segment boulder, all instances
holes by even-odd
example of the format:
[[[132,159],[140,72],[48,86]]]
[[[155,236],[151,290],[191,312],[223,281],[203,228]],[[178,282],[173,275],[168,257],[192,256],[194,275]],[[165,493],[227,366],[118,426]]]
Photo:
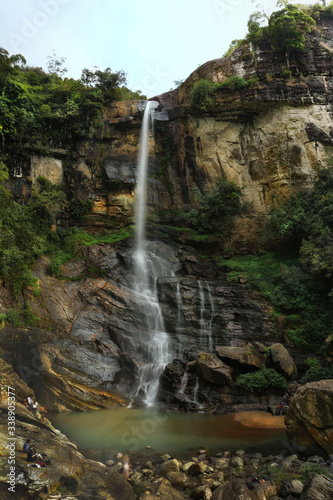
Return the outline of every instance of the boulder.
[[[213,493],[213,500],[265,500],[272,497],[272,496],[276,495],[277,489],[273,482],[267,481],[263,484],[255,483],[249,483],[249,485],[241,479],[234,479],[222,485],[217,488]]]
[[[172,472],[179,472],[180,466],[179,462],[175,459],[172,459],[165,462],[157,469],[156,474],[162,476],[166,476]]]
[[[291,403],[285,418],[286,431],[289,439],[295,450],[308,455],[320,455],[327,458],[329,454],[333,454],[333,380],[324,380],[317,382],[312,382],[305,385],[298,389]]]
[[[246,344],[241,347],[227,346],[216,346],[215,349],[219,358],[224,362],[230,365],[236,365],[241,372],[245,372],[252,369],[256,368],[260,369],[264,365],[266,360],[265,356],[253,347],[252,344]]]
[[[296,365],[286,348],[281,344],[273,344],[270,349],[271,356],[274,368],[289,380],[295,380],[297,377],[297,370]]]
[[[212,354],[204,352],[200,352],[198,355],[198,358],[196,362],[196,367],[198,374],[202,376],[206,382],[217,384],[225,384],[232,383],[231,368],[223,363],[218,357]]]
[[[280,497],[285,498],[289,496],[287,495],[291,495],[297,498],[301,496],[303,489],[303,483],[299,480],[286,480],[288,481],[283,481],[283,482],[280,487],[278,493]]]
[[[308,478],[304,486],[303,492],[301,496],[301,500],[331,500],[333,497],[333,480],[321,475],[314,473],[312,473]]]

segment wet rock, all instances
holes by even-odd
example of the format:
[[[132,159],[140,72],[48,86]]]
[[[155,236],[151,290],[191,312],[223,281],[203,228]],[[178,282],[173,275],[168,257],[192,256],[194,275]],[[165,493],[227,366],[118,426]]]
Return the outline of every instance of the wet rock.
[[[333,449],[333,430],[332,426],[333,416],[333,380],[324,380],[322,381],[309,383],[298,389],[291,403],[285,418],[286,429],[288,437],[292,444],[295,450],[308,455],[323,455],[326,459]]]
[[[281,344],[273,344],[270,349],[271,356],[274,368],[280,373],[285,376],[289,380],[295,380],[297,377],[297,370],[296,365],[294,361],[285,347]]]

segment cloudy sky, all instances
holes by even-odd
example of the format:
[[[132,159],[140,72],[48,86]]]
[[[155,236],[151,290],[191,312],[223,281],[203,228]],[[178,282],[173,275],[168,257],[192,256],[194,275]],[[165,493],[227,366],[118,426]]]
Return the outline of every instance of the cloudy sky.
[[[233,39],[242,38],[246,34],[249,15],[256,10],[255,4],[259,3],[268,13],[273,11],[277,0],[259,0],[254,3],[250,0],[12,0],[8,1],[2,0],[0,10],[0,45],[11,54],[21,53],[27,60],[28,65],[47,68],[48,57],[54,53],[59,57],[66,57],[67,76],[79,78],[83,68],[93,69],[97,67],[103,70],[109,66],[113,71],[124,70],[127,74],[128,87],[135,91],[139,89],[150,97],[167,91],[175,87],[174,82],[185,78],[200,65],[212,59],[221,57]]]

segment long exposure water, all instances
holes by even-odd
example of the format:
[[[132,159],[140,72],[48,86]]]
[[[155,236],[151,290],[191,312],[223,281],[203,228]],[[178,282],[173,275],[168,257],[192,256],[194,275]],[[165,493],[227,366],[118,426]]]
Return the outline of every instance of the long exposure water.
[[[145,109],[141,131],[135,216],[135,251],[133,256],[134,262],[134,291],[140,313],[145,315],[146,323],[146,331],[142,334],[141,347],[144,362],[139,369],[139,380],[133,399],[138,397],[148,406],[154,405],[159,385],[159,378],[166,365],[171,359],[169,351],[169,339],[165,329],[163,317],[158,299],[157,286],[158,277],[167,272],[165,264],[157,254],[146,248],[146,207],[149,140],[150,124],[152,117],[151,111],[158,106],[158,102],[148,101]]]
[[[242,415],[238,414],[220,415],[210,415],[201,413],[179,414],[169,414],[159,411],[153,407],[148,408],[104,410],[96,412],[54,414],[50,416],[52,423],[74,441],[82,451],[89,450],[100,458],[109,458],[118,452],[124,453],[129,450],[131,454],[144,457],[154,452],[163,453],[168,453],[179,458],[187,458],[197,450],[201,448],[206,448],[213,452],[226,450],[231,451],[242,449],[249,453],[260,452],[264,454],[278,454],[282,452],[286,442],[283,424],[283,417],[274,417],[266,413],[259,414],[254,412],[253,416],[257,416],[257,423],[251,426],[242,424]],[[147,446],[151,446],[151,450],[146,450]],[[252,412],[248,418],[252,418]]]

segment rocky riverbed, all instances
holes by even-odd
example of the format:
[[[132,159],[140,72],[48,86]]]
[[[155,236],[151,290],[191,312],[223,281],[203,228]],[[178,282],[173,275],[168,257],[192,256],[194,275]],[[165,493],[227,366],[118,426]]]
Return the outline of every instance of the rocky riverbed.
[[[274,455],[264,456],[260,453],[248,454],[240,450],[233,454],[228,451],[224,451],[211,456],[203,448],[188,460],[180,460],[167,454],[162,455],[141,465],[137,461],[132,464],[128,480],[132,486],[138,500],[173,500],[187,499],[222,500],[278,499],[329,500],[333,499],[333,467],[329,466],[323,457],[312,456],[305,459],[295,454]],[[109,461],[107,464],[113,472],[123,475],[123,457],[118,454],[118,462]]]

